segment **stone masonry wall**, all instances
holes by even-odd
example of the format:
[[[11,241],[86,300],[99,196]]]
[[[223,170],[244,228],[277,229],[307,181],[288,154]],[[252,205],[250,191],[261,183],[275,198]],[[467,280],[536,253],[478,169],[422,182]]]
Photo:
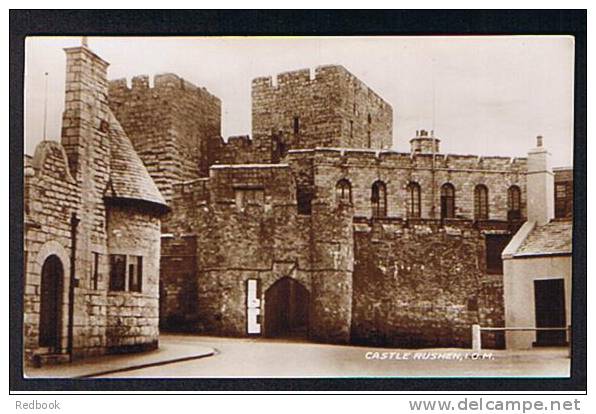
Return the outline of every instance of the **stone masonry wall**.
[[[186,331],[195,329],[198,323],[197,312],[197,293],[196,236],[192,234],[167,234],[162,237],[162,244],[160,268],[160,328],[172,331]]]
[[[158,343],[159,295],[159,273],[160,241],[161,234],[159,218],[150,212],[136,209],[113,206],[108,209],[108,247],[111,254],[142,256],[142,292],[122,292],[107,291],[107,307],[106,345],[110,352],[119,352],[127,350],[156,348]]]
[[[471,346],[471,325],[477,323],[485,324],[488,314],[495,311],[490,306],[490,301],[499,301],[502,309],[502,295],[486,288],[484,240],[481,233],[468,222],[444,226],[435,221],[419,222],[415,224],[399,220],[375,220],[372,224],[363,222],[355,224],[355,246],[354,291],[352,325],[352,342],[359,343],[405,347]]]
[[[215,160],[215,151],[221,131],[221,101],[205,89],[196,86],[173,74],[155,75],[153,88],[149,84],[149,77],[144,75],[132,78],[132,88],[128,87],[125,78],[110,82],[109,94],[110,106],[167,202],[171,199],[173,184],[179,181],[191,180],[208,174],[208,168]]]
[[[270,162],[272,158],[272,149],[275,144],[272,140],[272,134],[276,135],[286,149],[296,149],[322,147],[381,148],[390,148],[392,143],[392,107],[341,66],[321,66],[315,69],[313,77],[308,69],[278,74],[275,85],[271,77],[255,78],[252,83],[252,134],[255,141],[256,156],[262,162]]]
[[[187,320],[185,324],[200,332],[222,335],[246,336],[246,284],[248,279],[257,279],[260,284],[262,321],[266,327],[265,303],[267,289],[282,277],[291,277],[303,285],[310,293],[310,335],[312,339],[339,342],[348,342],[351,311],[351,283],[352,261],[351,212],[342,213],[324,206],[314,206],[310,215],[297,214],[295,179],[287,165],[265,165],[213,166],[210,178],[177,185],[173,200],[176,208],[172,213],[170,222],[174,231],[165,245],[174,255],[161,260],[166,292],[175,291],[180,269],[190,265],[190,256],[186,262],[183,258],[191,244],[191,238],[196,240],[196,277],[197,283],[196,318],[190,322],[183,309],[162,305],[172,310],[174,319]],[[263,204],[241,206],[237,204],[236,189],[261,188],[264,192]]]
[[[409,194],[407,185],[411,182],[417,182],[421,188],[421,218],[440,218],[441,186],[445,183],[451,183],[455,188],[456,217],[470,219],[474,217],[474,187],[479,184],[486,185],[489,191],[489,220],[507,220],[507,190],[512,185],[517,185],[521,190],[521,207],[522,217],[526,216],[526,177],[525,170],[526,160],[521,158],[464,156],[439,154],[435,157],[434,166],[431,155],[414,155],[389,151],[381,151],[320,149],[315,151],[294,151],[289,154],[288,161],[292,167],[304,164],[307,157],[312,159],[316,197],[320,200],[329,203],[335,203],[335,185],[341,179],[348,179],[351,184],[355,216],[371,217],[371,188],[374,181],[381,180],[387,185],[387,216],[406,218]]]
[[[62,263],[65,276],[69,275],[71,250],[70,229],[70,215],[77,210],[79,203],[78,192],[74,178],[69,173],[66,155],[61,145],[54,141],[44,141],[38,145],[30,168],[25,171],[25,207],[24,256],[24,305],[23,327],[25,360],[31,360],[39,342],[40,300],[41,273],[43,264],[50,255],[57,255]],[[69,286],[66,282],[62,287],[61,328],[61,345],[66,348],[67,333],[66,328],[68,298],[66,294]],[[65,283],[69,278],[65,277]]]
[[[26,362],[32,362],[38,354],[67,355],[69,326],[72,321],[72,357],[76,358],[141,347],[157,345],[158,296],[160,232],[158,212],[140,210],[136,204],[113,208],[108,215],[104,193],[110,183],[111,140],[117,138],[110,135],[110,112],[108,101],[107,63],[89,49],[84,46],[66,49],[66,66],[65,109],[63,114],[61,144],[45,140],[38,145],[35,156],[26,170],[25,197],[25,324],[24,335]],[[58,344],[41,348],[39,342],[39,334],[42,267],[49,256],[57,256],[62,268],[59,290],[59,313]],[[144,287],[142,294],[118,293],[109,292],[109,255],[112,249],[118,253],[127,251],[144,256]],[[74,255],[73,318],[69,320],[69,295],[72,265]],[[74,241],[71,224],[72,215],[79,219],[75,230],[76,250],[72,256],[71,250]]]

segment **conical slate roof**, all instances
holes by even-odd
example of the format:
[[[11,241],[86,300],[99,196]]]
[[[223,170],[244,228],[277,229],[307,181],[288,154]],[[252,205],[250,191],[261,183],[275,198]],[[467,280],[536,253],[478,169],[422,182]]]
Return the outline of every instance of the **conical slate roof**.
[[[162,209],[168,210],[167,205],[165,201],[136,151],[119,122],[110,110],[109,135],[111,153],[110,162],[110,182],[106,190],[105,197],[114,199],[132,201],[139,201],[151,203]]]

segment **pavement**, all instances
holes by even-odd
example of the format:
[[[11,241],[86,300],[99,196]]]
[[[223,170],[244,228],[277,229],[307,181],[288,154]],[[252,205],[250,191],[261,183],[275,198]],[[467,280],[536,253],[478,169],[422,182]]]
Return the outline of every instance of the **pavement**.
[[[398,349],[346,346],[312,343],[296,340],[275,340],[259,338],[227,338],[191,335],[161,335],[160,346],[193,349],[210,349],[215,351],[208,358],[193,359],[107,373],[97,373],[95,377],[114,378],[182,378],[271,377],[356,377],[360,378],[397,377],[557,377],[569,377],[570,363],[566,348],[542,348],[525,351],[485,350],[478,354],[468,349],[449,348],[429,349]]]
[[[25,377],[30,378],[85,378],[104,375],[112,375],[119,373],[151,367],[158,367],[165,364],[195,360],[212,356],[216,354],[216,350],[208,346],[191,342],[184,342],[173,340],[166,335],[161,335],[159,348],[156,350],[137,353],[113,355],[107,355],[83,359],[70,363],[44,366],[39,368],[25,367]]]

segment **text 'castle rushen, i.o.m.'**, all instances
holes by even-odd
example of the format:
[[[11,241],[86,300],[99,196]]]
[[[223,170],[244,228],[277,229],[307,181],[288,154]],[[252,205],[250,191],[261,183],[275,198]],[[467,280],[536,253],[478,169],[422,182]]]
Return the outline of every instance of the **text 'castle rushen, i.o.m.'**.
[[[211,93],[173,74],[156,75],[151,87],[148,76],[133,77],[130,88],[126,80],[106,81],[107,64],[85,46],[67,49],[66,109],[63,116],[62,143],[44,141],[38,148],[26,175],[26,248],[25,345],[28,357],[66,353],[85,355],[156,347],[159,329],[231,336],[303,337],[315,341],[404,347],[471,346],[470,326],[505,326],[506,320],[502,252],[524,223],[548,224],[553,217],[553,177],[542,142],[524,158],[443,154],[434,131],[418,130],[413,135],[410,152],[392,151],[393,107],[342,66],[324,66],[252,80],[252,136],[221,138],[221,101]],[[483,347],[505,347],[503,333],[483,334]],[[56,326],[42,328],[43,319],[56,314]],[[65,281],[52,286],[52,277]]]

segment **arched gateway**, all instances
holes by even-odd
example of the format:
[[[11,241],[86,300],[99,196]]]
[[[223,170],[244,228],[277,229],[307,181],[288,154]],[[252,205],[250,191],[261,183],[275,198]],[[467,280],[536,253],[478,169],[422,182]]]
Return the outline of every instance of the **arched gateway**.
[[[63,279],[64,272],[62,263],[57,255],[51,255],[45,261],[42,268],[41,281],[40,315],[39,326],[39,347],[48,347],[56,351],[60,346],[60,328],[62,299]]]
[[[265,293],[265,335],[271,337],[308,338],[309,307],[310,297],[308,290],[300,283],[289,277],[284,277],[273,284]]]

